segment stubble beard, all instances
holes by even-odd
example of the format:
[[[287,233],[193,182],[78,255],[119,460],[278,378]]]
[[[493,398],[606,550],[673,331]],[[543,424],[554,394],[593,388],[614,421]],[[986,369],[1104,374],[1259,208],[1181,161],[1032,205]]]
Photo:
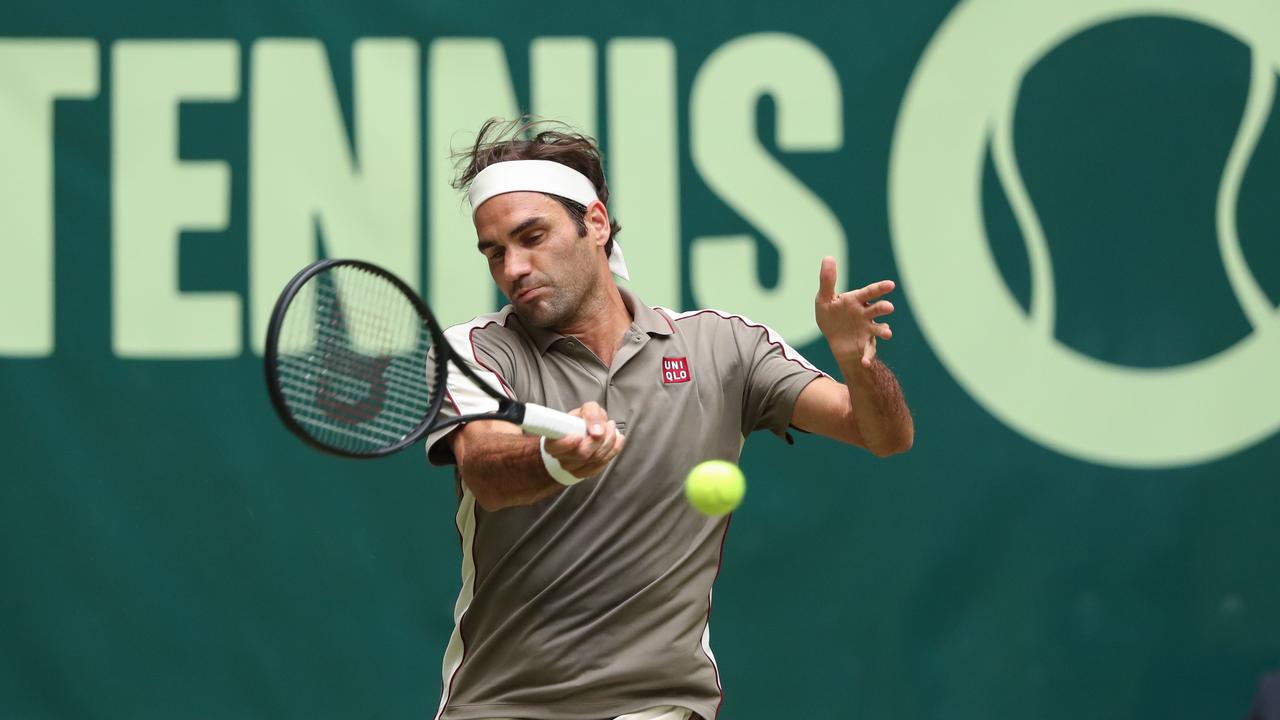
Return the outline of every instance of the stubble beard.
[[[569,325],[580,313],[594,286],[594,276],[589,276],[571,284],[546,283],[543,297],[533,304],[515,305],[515,311],[520,318],[531,325],[543,329],[554,330]]]

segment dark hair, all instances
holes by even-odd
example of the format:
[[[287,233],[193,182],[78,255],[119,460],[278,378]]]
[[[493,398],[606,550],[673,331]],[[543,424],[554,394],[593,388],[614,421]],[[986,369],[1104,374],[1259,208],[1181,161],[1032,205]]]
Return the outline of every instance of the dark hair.
[[[466,189],[481,171],[495,163],[514,160],[547,160],[557,162],[581,173],[591,181],[601,202],[608,204],[609,192],[603,169],[602,156],[594,140],[561,123],[525,118],[510,120],[491,118],[483,124],[473,145],[467,150],[453,153],[457,160],[458,174],[452,185],[459,190]],[[547,194],[562,205],[576,224],[579,236],[585,236],[586,228],[584,220],[586,207],[578,202],[555,195]],[[611,254],[614,240],[622,226],[611,218],[609,238],[605,246],[606,255]]]

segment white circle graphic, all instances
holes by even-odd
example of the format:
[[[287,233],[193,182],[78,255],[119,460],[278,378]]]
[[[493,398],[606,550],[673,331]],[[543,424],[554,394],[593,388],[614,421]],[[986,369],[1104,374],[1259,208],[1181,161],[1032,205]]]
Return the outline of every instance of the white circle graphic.
[[[927,47],[908,86],[895,130],[889,176],[889,204],[893,249],[905,291],[927,341],[959,384],[996,418],[1035,441],[1072,457],[1115,466],[1158,468],[1205,462],[1239,451],[1272,435],[1280,426],[1280,318],[1245,266],[1235,233],[1235,198],[1243,172],[1271,107],[1280,60],[1280,3],[1251,0],[1157,0],[1074,0],[1068,3],[966,0],[949,15]],[[1154,15],[1197,22],[1234,36],[1252,50],[1253,76],[1241,126],[1222,177],[1218,201],[1218,246],[1229,281],[1254,331],[1233,346],[1203,360],[1165,368],[1139,368],[1100,361],[1064,345],[1052,335],[1054,293],[1044,237],[1018,177],[1010,130],[1021,80],[1043,56],[1075,34],[1117,20]],[[1032,277],[1031,313],[1024,312],[1003,281],[986,238],[980,184],[988,144],[1027,245]],[[1159,236],[1133,239],[1148,244],[1152,253],[1166,252]]]

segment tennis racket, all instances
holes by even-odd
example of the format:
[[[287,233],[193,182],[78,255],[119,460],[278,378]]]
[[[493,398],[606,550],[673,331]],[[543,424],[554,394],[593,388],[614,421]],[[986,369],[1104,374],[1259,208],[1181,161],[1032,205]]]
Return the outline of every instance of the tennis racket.
[[[423,299],[403,281],[384,268],[358,260],[322,260],[307,266],[292,279],[277,300],[268,326],[264,363],[269,396],[278,415],[288,429],[313,448],[352,459],[380,457],[402,450],[433,431],[472,420],[501,420],[517,424],[526,431],[551,438],[586,434],[584,420],[546,407],[514,401],[477,376],[453,350]],[[440,419],[450,364],[498,402],[497,411]]]

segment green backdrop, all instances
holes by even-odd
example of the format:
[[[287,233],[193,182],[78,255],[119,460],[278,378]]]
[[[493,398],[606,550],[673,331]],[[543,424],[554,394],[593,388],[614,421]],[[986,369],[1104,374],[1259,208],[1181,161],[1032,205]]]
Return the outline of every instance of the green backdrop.
[[[435,711],[460,570],[451,475],[414,452],[367,464],[321,457],[285,433],[267,403],[254,343],[263,305],[321,235],[330,250],[388,260],[459,321],[490,295],[455,198],[441,186],[445,139],[466,138],[504,72],[520,110],[564,109],[602,138],[639,290],[653,304],[723,305],[779,327],[816,364],[837,371],[810,318],[819,256],[835,247],[845,285],[899,278],[893,338],[880,353],[900,377],[918,429],[912,452],[886,460],[807,436],[791,447],[753,436],[742,457],[751,490],[733,520],[716,592],[712,638],[727,693],[722,718],[1242,718],[1260,673],[1280,665],[1280,459],[1276,306],[1280,298],[1280,113],[1271,108],[1280,48],[1280,11],[1259,3],[981,2],[515,4],[233,2],[9,4],[0,26],[0,259],[0,438],[0,716],[19,718],[429,717]],[[323,116],[304,103],[328,82],[343,144],[324,146]],[[363,75],[352,49],[373,48]],[[180,107],[163,88],[190,87]]]

